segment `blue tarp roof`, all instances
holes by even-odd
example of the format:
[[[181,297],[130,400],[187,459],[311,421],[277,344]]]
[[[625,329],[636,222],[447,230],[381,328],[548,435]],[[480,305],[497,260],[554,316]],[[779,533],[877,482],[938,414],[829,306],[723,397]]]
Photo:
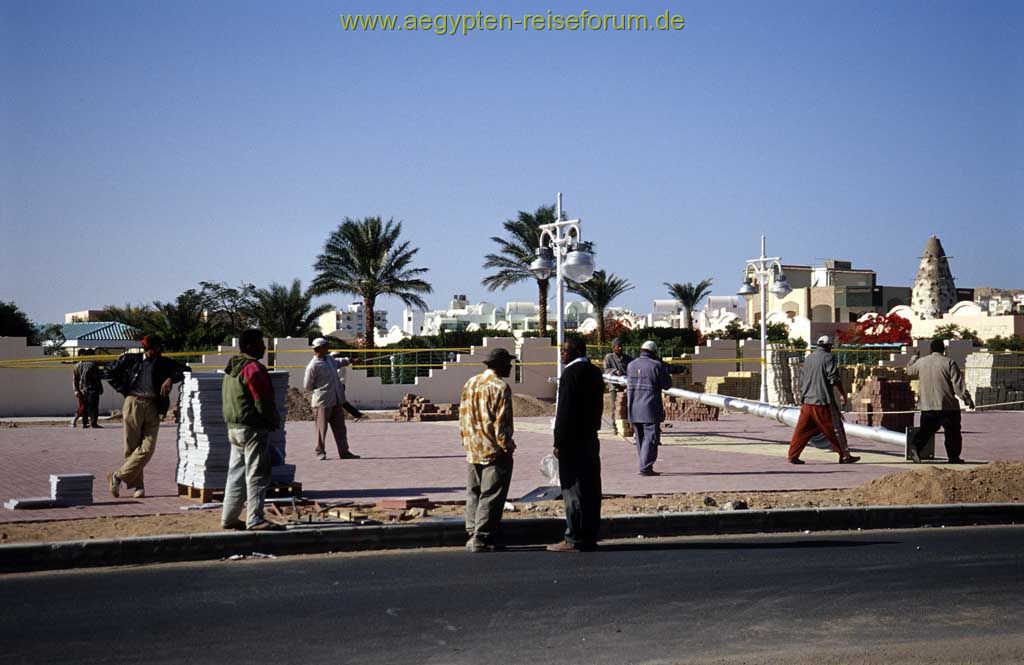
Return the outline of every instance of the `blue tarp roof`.
[[[62,333],[66,341],[78,340],[87,341],[113,340],[122,341],[133,341],[138,339],[137,331],[126,324],[119,322],[93,322],[89,323],[70,323],[62,325]]]

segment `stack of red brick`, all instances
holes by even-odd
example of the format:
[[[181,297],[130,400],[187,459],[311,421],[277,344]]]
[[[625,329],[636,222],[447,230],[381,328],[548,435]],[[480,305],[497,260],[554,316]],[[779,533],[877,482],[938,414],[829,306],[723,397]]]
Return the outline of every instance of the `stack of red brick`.
[[[426,398],[409,393],[405,395],[399,407],[398,414],[394,416],[394,421],[405,421],[428,422],[458,420],[458,411],[456,405],[451,404],[437,405]]]
[[[666,415],[666,419],[670,421],[685,422],[717,421],[719,417],[719,409],[696,402],[663,394],[663,404]]]
[[[872,377],[866,380],[861,390],[855,393],[851,402],[857,424],[882,427],[896,431],[903,431],[914,425],[914,413],[890,413],[892,412],[913,411],[915,407],[915,398],[909,381],[905,381]]]

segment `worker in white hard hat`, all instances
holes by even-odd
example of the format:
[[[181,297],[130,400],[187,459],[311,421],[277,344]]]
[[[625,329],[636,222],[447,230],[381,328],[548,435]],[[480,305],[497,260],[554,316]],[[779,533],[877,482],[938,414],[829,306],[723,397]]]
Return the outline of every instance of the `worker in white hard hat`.
[[[844,407],[846,398],[836,359],[832,352],[832,340],[830,336],[824,335],[818,338],[816,348],[805,360],[801,374],[801,409],[799,419],[791,438],[788,454],[790,464],[805,464],[799,457],[809,440],[818,433],[826,437],[834,451],[839,454],[839,463],[846,464],[858,462],[860,457],[851,455],[848,448],[837,434],[833,418],[833,406],[836,394]]]
[[[640,356],[627,365],[627,395],[629,420],[633,427],[639,465],[639,475],[644,476],[656,476],[660,474],[654,470],[660,442],[660,423],[666,419],[662,399],[662,391],[671,387],[671,380],[667,368],[658,356],[658,347],[654,341],[647,340],[641,346]]]

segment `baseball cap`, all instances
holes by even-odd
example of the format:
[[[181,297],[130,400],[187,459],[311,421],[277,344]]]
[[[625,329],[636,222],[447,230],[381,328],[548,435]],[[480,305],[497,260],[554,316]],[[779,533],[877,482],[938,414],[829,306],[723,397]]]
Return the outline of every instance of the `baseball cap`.
[[[658,349],[657,345],[653,340],[648,340],[641,345],[641,349],[654,353],[657,353]]]
[[[496,348],[491,350],[482,363],[488,366],[499,364],[513,360],[515,360],[515,356],[513,355],[507,350],[503,348]]]
[[[831,346],[833,343],[832,338],[828,335],[823,335],[818,338],[816,342],[817,346]]]
[[[315,348],[328,345],[328,340],[322,337],[317,337],[319,338],[314,339],[312,343],[312,347]]]

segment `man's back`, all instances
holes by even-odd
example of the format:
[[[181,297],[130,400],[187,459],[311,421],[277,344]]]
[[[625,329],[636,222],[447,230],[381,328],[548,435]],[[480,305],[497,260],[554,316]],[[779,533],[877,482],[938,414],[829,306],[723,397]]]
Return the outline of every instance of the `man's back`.
[[[838,367],[835,357],[832,353],[818,347],[805,359],[801,374],[801,402],[805,404],[827,405],[832,403],[832,386],[839,381]]]
[[[918,391],[919,401],[918,409],[925,411],[959,410],[958,394],[963,395],[966,391],[961,371],[955,361],[940,353],[934,352],[926,357],[914,360],[907,366],[907,374],[912,377],[916,376],[920,378]]]
[[[461,438],[467,454],[467,462],[474,464],[488,464],[504,454],[510,454],[516,449],[513,440],[513,410],[511,398],[511,388],[493,370],[489,369],[470,378],[465,384],[461,394],[459,409]]]
[[[646,355],[642,355],[630,363],[627,368],[627,392],[629,407],[629,421],[639,423],[660,423],[666,418],[662,401],[661,391],[671,387],[671,380],[665,367],[661,361]]]

